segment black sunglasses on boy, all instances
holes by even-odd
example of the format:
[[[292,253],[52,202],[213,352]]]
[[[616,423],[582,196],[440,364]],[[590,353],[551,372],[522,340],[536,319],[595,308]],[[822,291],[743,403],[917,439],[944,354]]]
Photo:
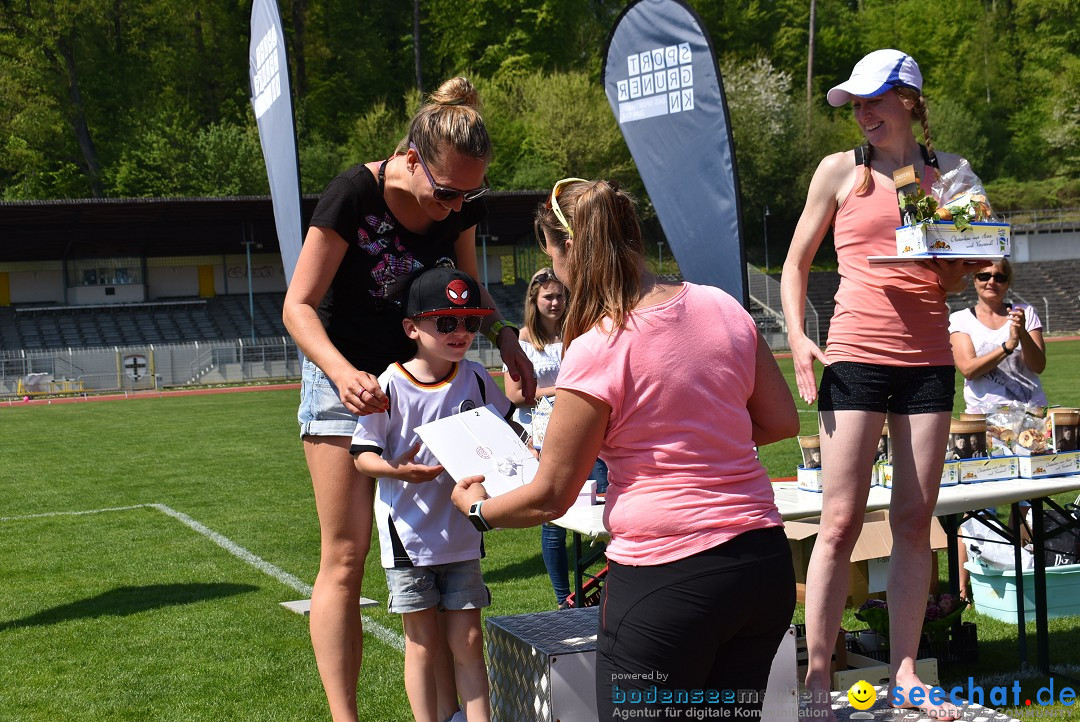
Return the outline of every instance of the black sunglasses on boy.
[[[475,333],[479,331],[483,316],[478,316],[431,315],[433,316],[423,316],[417,317],[417,320],[421,318],[434,318],[436,330],[443,335],[447,335],[456,331],[460,323],[468,333]]]

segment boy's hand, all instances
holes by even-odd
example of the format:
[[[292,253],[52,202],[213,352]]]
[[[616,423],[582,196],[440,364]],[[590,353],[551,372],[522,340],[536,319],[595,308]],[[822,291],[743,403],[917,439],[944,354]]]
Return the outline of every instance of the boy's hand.
[[[421,448],[421,444],[417,443],[406,453],[397,459],[387,461],[392,471],[388,475],[398,479],[414,483],[418,483],[430,481],[443,473],[444,469],[442,465],[431,466],[415,463],[413,460]]]
[[[480,475],[464,478],[456,484],[451,494],[451,500],[461,513],[468,514],[469,509],[473,502],[489,498],[483,485],[484,477]]]

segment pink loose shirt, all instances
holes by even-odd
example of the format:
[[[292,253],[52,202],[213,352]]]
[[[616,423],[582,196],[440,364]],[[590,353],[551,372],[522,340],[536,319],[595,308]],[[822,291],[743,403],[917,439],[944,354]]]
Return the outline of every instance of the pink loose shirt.
[[[867,260],[869,255],[896,255],[895,228],[901,223],[895,186],[880,173],[874,173],[869,194],[859,196],[853,189],[838,210],[834,222],[834,236],[841,282],[835,298],[836,304],[828,335],[826,354],[830,362],[849,361],[895,366],[953,365],[953,359],[948,330],[949,312],[937,275],[913,264],[901,266],[871,266]],[[923,179],[924,191],[930,192],[931,179]],[[862,176],[859,170],[855,186],[860,185]]]
[[[623,328],[611,335],[597,326],[573,341],[566,351],[556,388],[577,391],[607,403],[611,411],[600,455],[610,468],[604,522],[612,537],[607,549],[607,558],[625,565],[656,565],[680,559],[716,546],[750,530],[782,525],[767,473],[756,456],[747,401],[754,389],[757,330],[752,319],[731,296],[713,287],[685,284],[680,292],[664,303],[632,312]]]

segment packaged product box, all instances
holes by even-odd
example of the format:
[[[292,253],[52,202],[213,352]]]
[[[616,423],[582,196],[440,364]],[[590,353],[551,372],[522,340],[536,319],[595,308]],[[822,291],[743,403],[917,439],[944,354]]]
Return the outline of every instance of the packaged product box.
[[[871,595],[885,590],[893,540],[890,528],[888,511],[874,511],[866,514],[861,532],[850,557],[851,571],[848,593],[848,604],[857,608]],[[820,518],[815,517],[785,522],[785,530],[791,550],[796,577],[797,600],[804,601],[806,573],[816,537],[820,530]],[[938,520],[934,518],[931,522],[931,546],[934,551],[947,548],[947,537]],[[936,554],[932,555],[936,565]]]
[[[956,485],[960,483],[956,473],[958,468],[953,464],[946,462],[943,469],[940,486],[944,487]],[[892,488],[893,470],[893,465],[888,463],[877,464],[878,472],[878,481],[880,485],[886,488]]]
[[[797,469],[797,489],[818,493],[823,493],[823,476],[821,468],[807,468],[800,465]],[[882,464],[875,464],[871,473],[871,486],[880,486],[879,468]]]
[[[1055,453],[1036,455],[1025,457],[1016,457],[1019,461],[1019,477],[1028,478],[1034,479],[1076,474],[1080,473],[1080,451],[1068,451]]]
[[[972,222],[969,229],[959,230],[951,221],[921,222],[899,227],[895,230],[897,255],[902,256],[940,255],[977,256],[982,255],[1008,257],[1011,253],[1011,227],[1006,223]]]
[[[797,469],[797,488],[802,490],[820,493],[823,491],[823,477],[821,468],[806,468],[800,465]]]
[[[978,458],[965,460],[949,461],[945,462],[945,468],[954,467],[958,483],[964,484],[1013,479],[1019,477],[1019,465],[1017,456],[1000,456],[1002,457]]]

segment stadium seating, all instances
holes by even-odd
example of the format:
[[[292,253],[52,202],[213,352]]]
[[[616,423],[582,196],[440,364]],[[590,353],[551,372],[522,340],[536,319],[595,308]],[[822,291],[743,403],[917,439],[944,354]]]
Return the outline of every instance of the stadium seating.
[[[173,299],[141,304],[98,305],[85,307],[31,304],[0,308],[0,350],[135,345],[251,338],[252,330],[248,297],[242,294],[203,299]],[[1077,332],[1080,328],[1080,260],[1014,263],[1016,278],[1013,284],[1016,298],[1033,304],[1050,333]],[[811,274],[807,296],[819,314],[822,344],[826,339],[840,277],[836,271],[816,271]],[[288,335],[281,320],[283,293],[254,294],[254,334],[260,338]],[[489,288],[502,314],[518,325],[522,324],[526,281],[520,280],[511,285],[492,284]],[[953,311],[975,303],[974,291],[970,287],[961,294],[950,296],[948,302]],[[776,330],[767,315],[759,314],[755,316],[765,333]]]
[[[200,299],[173,299],[151,303],[83,306],[38,305],[34,304],[0,308],[0,350],[136,345],[250,338],[252,329],[247,295]],[[287,335],[280,317],[284,293],[254,295],[254,327],[257,338]]]
[[[1014,300],[1022,300],[1033,305],[1043,321],[1044,329],[1050,333],[1067,333],[1080,331],[1080,260],[1059,260],[1054,261],[1019,263],[1013,264],[1015,278],[1012,287]],[[810,276],[808,298],[818,312],[821,325],[821,343],[825,342],[828,332],[829,321],[834,311],[834,297],[841,281],[837,271],[813,271]],[[953,311],[973,305],[977,299],[971,284],[962,293],[948,296],[947,303]],[[1047,319],[1047,304],[1050,309]]]
[[[525,294],[528,286],[527,282],[520,279],[512,285],[502,284],[490,284],[488,288],[499,310],[504,318],[519,326],[523,323],[524,304]]]

